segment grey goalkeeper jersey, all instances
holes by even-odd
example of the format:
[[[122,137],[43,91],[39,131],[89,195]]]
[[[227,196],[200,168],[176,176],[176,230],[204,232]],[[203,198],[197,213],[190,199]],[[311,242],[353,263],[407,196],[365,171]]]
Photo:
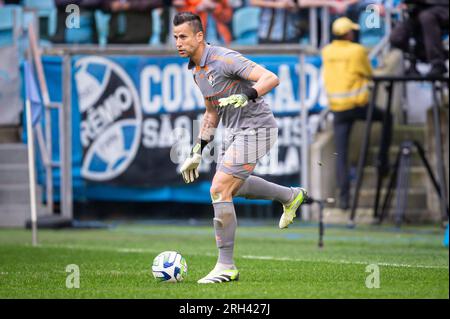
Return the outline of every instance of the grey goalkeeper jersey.
[[[256,64],[235,51],[221,47],[206,45],[199,65],[197,67],[191,60],[188,67],[193,71],[194,79],[206,100],[210,101],[217,111],[224,127],[231,129],[261,128],[264,127],[268,128],[277,127],[277,125],[273,114],[269,107],[262,97],[258,97],[255,102],[251,101],[244,107],[240,107],[236,108],[231,105],[224,107],[219,107],[219,99],[235,94],[241,94],[243,88],[253,87],[254,82],[247,80],[250,74]]]

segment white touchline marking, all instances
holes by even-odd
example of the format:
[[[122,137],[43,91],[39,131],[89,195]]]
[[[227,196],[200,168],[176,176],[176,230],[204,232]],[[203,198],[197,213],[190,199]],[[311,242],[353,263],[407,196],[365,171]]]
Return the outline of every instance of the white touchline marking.
[[[320,262],[324,263],[345,264],[354,264],[367,265],[372,263],[376,264],[380,266],[397,267],[412,268],[420,268],[441,269],[447,269],[450,267],[446,266],[423,265],[399,264],[395,263],[375,262],[372,261],[368,262],[359,261],[339,260],[310,260],[294,258],[285,257],[263,256],[245,255],[241,258],[249,259],[270,260],[283,261],[306,262]]]
[[[245,259],[266,260],[301,262],[317,262],[322,263],[345,264],[356,264],[361,265],[376,264],[380,266],[407,268],[441,269],[449,269],[449,266],[423,265],[419,265],[391,263],[368,261],[367,262],[361,261],[339,260],[317,260],[283,257],[267,256],[245,255],[237,256]],[[121,248],[101,246],[90,246],[74,245],[70,244],[66,245],[56,244],[50,244],[48,245],[42,245],[38,248],[63,248],[87,250],[91,250],[96,251],[100,250],[124,253],[159,253],[159,250],[138,248]],[[190,253],[191,256],[201,256],[216,257],[216,254],[208,253],[195,254]]]

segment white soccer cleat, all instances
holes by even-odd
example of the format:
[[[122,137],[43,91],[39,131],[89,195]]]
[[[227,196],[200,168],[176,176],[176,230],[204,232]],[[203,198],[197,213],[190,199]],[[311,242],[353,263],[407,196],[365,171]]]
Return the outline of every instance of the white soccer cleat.
[[[287,228],[289,224],[293,223],[293,220],[296,216],[296,212],[299,206],[306,201],[307,197],[307,193],[305,189],[301,188],[298,188],[299,192],[298,193],[295,197],[293,201],[288,204],[284,205],[283,206],[283,211],[284,211],[280,219],[279,223],[279,227],[280,229]]]
[[[212,271],[206,276],[197,281],[200,284],[210,284],[228,282],[233,281],[237,281],[239,278],[239,271],[236,269],[227,269],[225,270],[214,270]]]

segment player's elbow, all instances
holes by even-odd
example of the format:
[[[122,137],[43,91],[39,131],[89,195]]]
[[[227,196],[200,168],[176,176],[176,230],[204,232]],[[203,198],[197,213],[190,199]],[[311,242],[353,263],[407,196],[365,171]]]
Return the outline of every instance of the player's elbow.
[[[276,87],[280,84],[280,81],[278,77],[278,76],[271,72],[270,71],[269,77],[270,75],[270,80],[274,89]]]

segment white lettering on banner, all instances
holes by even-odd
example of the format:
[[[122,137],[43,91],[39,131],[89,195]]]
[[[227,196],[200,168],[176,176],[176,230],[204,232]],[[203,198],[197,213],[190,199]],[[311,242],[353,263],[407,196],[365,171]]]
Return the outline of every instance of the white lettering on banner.
[[[189,155],[191,148],[190,142],[191,138],[190,132],[192,131],[191,123],[191,119],[187,116],[181,116],[177,118],[176,117],[174,126],[175,126],[173,133],[174,137],[174,143],[171,148],[170,153],[170,158],[173,163],[178,164],[182,163]],[[194,126],[196,125],[194,120]]]
[[[255,168],[254,172],[259,175],[272,175],[276,176],[285,175],[295,174],[299,172],[300,168],[300,158],[299,154],[298,147],[292,146],[287,147],[285,156],[284,157],[284,162],[279,156],[279,145],[280,144],[276,143],[268,154],[260,159],[257,166]]]
[[[301,144],[301,119],[297,116],[295,117],[288,117],[276,118],[277,122],[277,125],[279,129],[279,136],[278,141],[279,145],[284,146],[288,146],[293,145],[299,147]]]
[[[320,88],[319,84],[320,82],[320,69],[313,65],[314,64],[305,63],[305,75],[307,79],[307,93],[305,96],[305,104],[308,109],[312,107],[317,104]],[[295,64],[295,69],[296,75],[299,76],[299,72],[300,68],[299,64]]]
[[[192,121],[188,116],[184,115],[173,118],[166,114],[161,114],[159,119],[154,118],[145,120],[143,124],[143,146],[147,148],[164,148],[171,147],[170,152],[170,158],[173,164],[178,164],[178,170],[190,152],[191,148],[191,138],[197,136],[200,114],[197,120]],[[259,160],[255,172],[260,175],[272,175],[276,176],[296,174],[299,172],[301,160],[299,151],[302,137],[301,134],[300,117],[296,116],[288,116],[284,117],[276,118],[279,131],[278,140],[268,153]],[[213,142],[209,144],[204,151],[202,161],[198,171],[202,172],[209,172],[217,162],[218,155],[221,151],[223,138],[225,133],[223,127],[220,127],[216,130]],[[279,151],[283,152],[281,157]]]
[[[161,116],[161,122],[158,147],[163,148],[172,146],[174,142],[173,137],[173,131],[170,119],[170,115],[166,114],[162,115]]]
[[[169,64],[164,68],[162,84],[163,99],[163,103],[167,112],[175,112],[180,110],[182,99],[182,77],[183,73],[180,68],[180,65],[176,64]]]
[[[189,132],[192,130],[192,124],[190,118],[187,116],[180,116],[175,119],[174,124],[174,136],[175,140],[183,142],[189,142],[190,138],[189,134],[185,134],[186,131]]]
[[[141,102],[144,113],[155,113],[159,112],[161,105],[161,97],[156,94],[152,94],[151,86],[152,80],[157,83],[161,83],[161,75],[160,68],[155,65],[149,65],[142,70],[141,75],[141,82],[140,80],[141,85],[140,89],[141,95]]]
[[[78,59],[75,63],[75,77],[79,108],[81,120],[80,125],[80,140],[83,147],[83,163],[81,169],[81,176],[89,180],[102,181],[113,179],[125,171],[133,160],[138,150],[141,138],[142,110],[139,96],[133,82],[128,74],[120,65],[109,59],[97,56],[88,56]]]
[[[255,173],[261,175],[277,175],[275,176],[294,174],[299,172],[301,159],[300,160],[299,148],[301,144],[301,130],[300,119],[297,115],[296,117],[288,117],[276,118],[279,130],[279,134],[277,142],[268,154],[259,160],[258,164],[255,169]],[[279,156],[279,147],[286,147],[286,152],[283,161]]]
[[[148,118],[143,121],[142,136],[142,143],[145,148],[166,148],[171,147],[176,143],[190,143],[190,133],[192,129],[191,120],[188,116],[181,115],[174,120],[174,125],[171,124],[170,116],[166,114],[162,114],[160,120],[153,118]]]
[[[87,111],[87,116],[86,120],[81,122],[80,126],[81,130],[80,134],[83,147],[87,147],[91,141],[96,139],[96,137],[104,131],[105,127],[111,124],[122,115],[125,111],[129,109],[132,104],[132,98],[131,93],[125,86],[119,86],[112,95],[105,99],[102,105],[100,105],[96,108],[89,108]]]
[[[283,64],[278,67],[278,75],[280,83],[275,89],[275,96],[273,104],[273,110],[277,111],[298,110],[299,108],[298,104],[296,103],[293,89],[293,85],[290,74],[290,69],[288,65]]]
[[[199,89],[193,79],[191,70],[187,69],[187,64],[182,65],[171,63],[162,67],[155,65],[149,65],[144,68],[140,75],[140,87],[143,112],[146,114],[155,114],[162,111],[169,112],[176,112],[193,110],[197,107],[204,108],[204,99]],[[266,102],[274,112],[298,112],[300,109],[298,93],[298,80],[293,78],[292,75],[299,76],[299,65],[295,63],[295,73],[291,72],[292,65],[284,64],[280,64],[276,72],[280,80],[280,85],[270,93],[264,96]],[[322,106],[323,99],[320,71],[315,65],[306,63],[304,68],[308,83],[307,87],[308,91],[305,96],[305,101],[307,108],[312,108],[319,102]],[[160,94],[155,92],[158,87],[160,88]],[[319,96],[322,99],[318,102]]]
[[[158,131],[159,127],[159,122],[158,120],[153,118],[148,118],[150,119],[146,119],[143,121],[142,144],[147,148],[153,148],[157,147],[158,143],[158,139],[159,135]]]
[[[188,111],[195,109],[195,106],[204,107],[204,99],[193,79],[191,70],[187,69],[187,64],[180,65],[176,64],[169,64],[162,68],[156,65],[150,65],[145,67],[140,74],[142,107],[145,114],[154,114],[160,112],[162,107],[168,112]],[[152,85],[161,87],[161,94],[154,93],[152,90]]]

